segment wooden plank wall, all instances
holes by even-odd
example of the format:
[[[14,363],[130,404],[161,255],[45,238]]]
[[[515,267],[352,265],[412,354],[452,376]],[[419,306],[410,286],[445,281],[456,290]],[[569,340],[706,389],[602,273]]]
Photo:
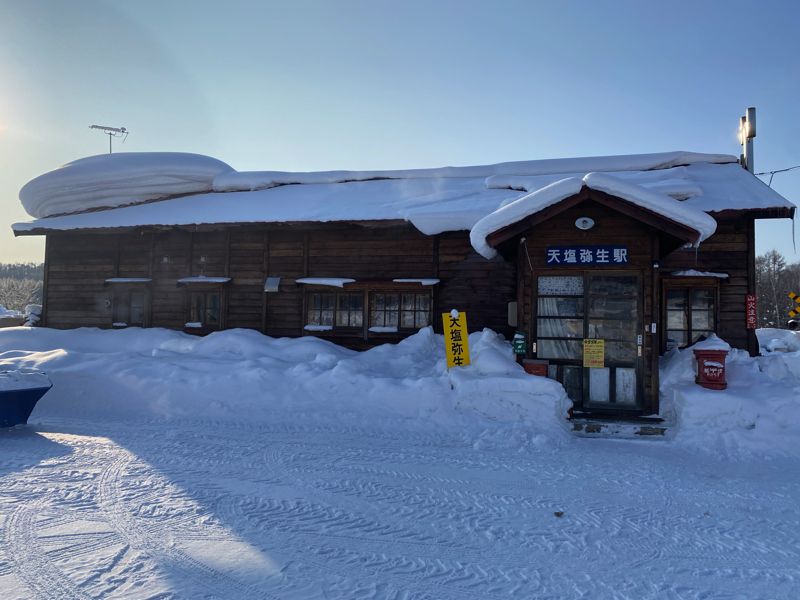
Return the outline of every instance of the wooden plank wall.
[[[441,282],[438,291],[438,312],[446,312],[454,308],[467,312],[470,331],[478,331],[484,327],[488,327],[511,338],[515,328],[508,326],[507,304],[516,300],[516,265],[514,261],[507,261],[499,256],[490,261],[477,254],[471,246],[467,232],[453,232],[439,235],[438,271]],[[435,331],[441,332],[442,325],[438,314],[434,316]]]
[[[411,226],[349,227],[338,226],[305,230],[282,227],[231,227],[226,230],[198,231],[175,229],[117,234],[61,233],[48,236],[47,326],[66,328],[84,325],[111,327],[111,289],[103,283],[109,277],[151,277],[151,325],[182,330],[187,317],[187,288],[176,286],[178,278],[198,275],[231,277],[231,283],[223,287],[224,326],[259,329],[272,336],[295,336],[304,334],[304,287],[295,281],[303,277],[351,277],[355,279],[390,282],[394,278],[440,278],[442,284],[430,288],[434,295],[433,325],[441,331],[438,313],[455,307],[468,312],[472,331],[487,327],[507,333],[506,304],[515,298],[515,265],[498,258],[490,262],[477,255],[470,245],[467,232],[448,233],[441,236],[425,236]],[[279,293],[264,294],[263,287],[265,276],[280,276]]]
[[[47,312],[45,316],[47,326],[58,328],[65,328],[111,324],[111,307],[110,292],[105,285],[105,279],[116,276],[117,250],[116,239],[106,238],[91,239],[91,243],[87,243],[85,236],[72,236],[65,238],[59,236],[48,242],[48,250],[46,302]]]
[[[752,258],[754,239],[752,232],[752,219],[743,217],[736,219],[718,220],[717,232],[701,244],[697,252],[693,249],[675,251],[661,262],[662,275],[677,270],[688,269],[729,273],[729,279],[721,280],[719,289],[718,334],[736,348],[747,348],[753,352],[745,327],[745,297],[748,292],[748,265]]]
[[[265,295],[263,290],[265,267],[265,234],[259,231],[230,230],[228,250],[229,258],[227,276],[233,278],[227,290],[227,319],[225,325],[230,328],[244,328],[261,329],[263,325],[263,318]]]
[[[177,279],[191,275],[193,236],[191,232],[180,230],[159,231],[153,235],[152,257],[152,293],[151,326],[182,329],[187,320],[185,290],[176,285]]]

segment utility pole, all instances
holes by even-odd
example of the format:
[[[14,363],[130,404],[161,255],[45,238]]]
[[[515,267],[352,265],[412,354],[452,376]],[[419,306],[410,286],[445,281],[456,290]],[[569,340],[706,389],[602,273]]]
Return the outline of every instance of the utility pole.
[[[740,164],[750,172],[754,174],[754,161],[753,140],[756,136],[756,107],[747,107],[745,115],[740,117],[739,137],[742,148],[742,153],[740,156]]]

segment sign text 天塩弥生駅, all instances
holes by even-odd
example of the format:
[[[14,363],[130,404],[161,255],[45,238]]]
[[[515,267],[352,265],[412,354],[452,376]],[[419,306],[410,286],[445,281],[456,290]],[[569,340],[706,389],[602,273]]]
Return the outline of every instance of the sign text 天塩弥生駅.
[[[615,265],[628,264],[629,259],[627,246],[607,245],[609,246],[548,246],[546,250],[546,265],[600,265],[604,264]]]
[[[442,314],[447,362],[447,367],[450,368],[457,366],[465,366],[470,364],[470,358],[467,325],[466,313],[454,310],[449,313]]]

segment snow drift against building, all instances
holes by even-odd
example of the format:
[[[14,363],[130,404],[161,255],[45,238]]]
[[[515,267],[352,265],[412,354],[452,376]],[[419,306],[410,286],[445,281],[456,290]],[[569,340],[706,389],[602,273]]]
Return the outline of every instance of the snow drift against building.
[[[124,206],[177,195],[211,191],[214,178],[222,173],[233,170],[230,166],[216,159],[198,154],[161,152],[157,153],[120,153],[94,156],[74,161],[34,179],[21,188],[19,196],[26,211],[33,216],[39,218],[94,209]]]

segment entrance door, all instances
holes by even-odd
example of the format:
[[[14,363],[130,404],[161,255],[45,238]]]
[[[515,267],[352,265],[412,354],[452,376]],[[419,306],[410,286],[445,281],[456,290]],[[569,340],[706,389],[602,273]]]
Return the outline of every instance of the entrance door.
[[[641,330],[641,279],[637,273],[620,273],[597,271],[560,275],[541,275],[537,280],[536,325],[537,357],[550,361],[549,375],[561,381],[577,409],[596,409],[637,410],[641,405],[641,365],[642,361]],[[604,367],[583,368],[583,338],[604,340]]]

